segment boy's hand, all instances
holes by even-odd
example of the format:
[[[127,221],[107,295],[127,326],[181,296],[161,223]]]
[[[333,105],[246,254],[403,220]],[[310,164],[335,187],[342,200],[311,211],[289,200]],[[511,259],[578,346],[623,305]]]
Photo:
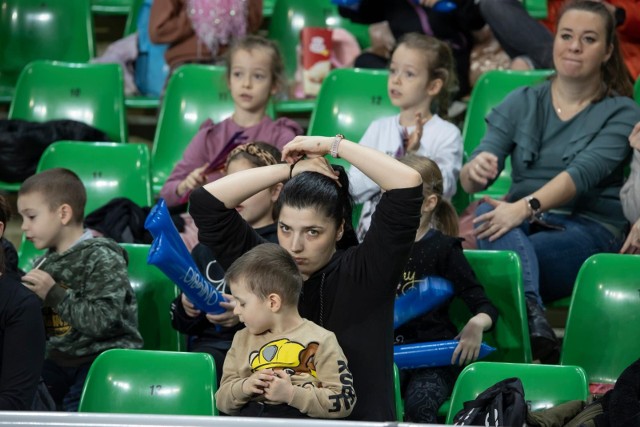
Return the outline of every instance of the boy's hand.
[[[265,397],[270,401],[280,403],[288,404],[293,399],[294,387],[291,382],[290,376],[282,370],[275,370],[271,381],[265,389],[264,392]]]
[[[274,374],[273,370],[269,369],[259,371],[255,372],[242,383],[242,391],[245,395],[249,396],[256,395],[260,395],[264,394],[265,390],[269,385],[273,378]]]
[[[180,182],[176,190],[177,195],[181,196],[188,192],[205,184],[207,180],[206,178],[205,171],[210,164],[206,163],[200,167],[193,170],[184,180]]]
[[[223,294],[225,301],[220,303],[221,307],[226,309],[226,311],[220,314],[205,314],[208,321],[214,324],[229,328],[234,326],[239,323],[239,317],[233,314],[233,312],[236,305],[236,301],[234,300],[232,295],[227,294]]]
[[[491,318],[484,313],[480,313],[470,319],[455,339],[459,339],[459,343],[453,353],[451,361],[452,365],[457,363],[461,366],[474,361],[478,358],[482,341],[483,331],[487,329],[491,326]]]
[[[197,317],[201,312],[195,306],[186,296],[183,292],[181,295],[181,302],[186,314],[190,317]]]
[[[55,284],[54,279],[46,272],[42,270],[37,269],[33,269],[24,276],[21,279],[25,287],[33,292],[42,300],[44,300],[51,289]]]

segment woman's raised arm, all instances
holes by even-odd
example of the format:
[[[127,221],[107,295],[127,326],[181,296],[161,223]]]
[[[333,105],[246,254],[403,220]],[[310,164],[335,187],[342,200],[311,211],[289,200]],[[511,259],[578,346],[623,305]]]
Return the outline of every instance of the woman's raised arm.
[[[298,136],[283,148],[283,159],[290,163],[296,162],[304,156],[308,158],[314,158],[333,153],[346,160],[366,175],[384,190],[390,190],[398,188],[408,188],[420,185],[422,181],[419,173],[412,168],[401,163],[392,157],[380,151],[337,137],[305,136]],[[297,172],[294,166],[293,175]]]

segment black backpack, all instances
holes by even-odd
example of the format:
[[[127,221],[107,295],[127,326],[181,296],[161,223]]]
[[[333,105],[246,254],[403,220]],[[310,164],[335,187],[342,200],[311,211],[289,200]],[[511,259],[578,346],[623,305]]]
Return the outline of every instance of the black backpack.
[[[474,400],[465,402],[463,409],[458,412],[454,418],[454,425],[461,426],[500,426],[521,427],[526,424],[527,406],[524,396],[523,386],[519,378],[508,378],[497,383],[490,387],[480,394]]]

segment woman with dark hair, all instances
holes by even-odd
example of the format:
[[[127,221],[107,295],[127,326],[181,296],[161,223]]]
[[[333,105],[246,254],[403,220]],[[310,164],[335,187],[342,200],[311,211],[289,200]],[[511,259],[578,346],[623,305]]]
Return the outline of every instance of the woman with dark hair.
[[[293,257],[305,281],[299,303],[299,309],[302,316],[334,332],[348,359],[358,400],[350,419],[388,421],[394,420],[393,365],[393,312],[395,292],[410,252],[419,222],[422,197],[421,179],[419,173],[381,152],[343,139],[341,135],[334,137],[297,137],[283,148],[283,158],[289,163],[250,169],[227,176],[192,192],[190,211],[199,229],[199,239],[213,251],[224,269],[242,254],[265,241],[240,216],[234,209],[242,200],[278,182],[291,178],[284,186],[273,210],[278,227],[278,241]],[[370,229],[362,243],[358,245],[351,223],[351,202],[347,175],[342,168],[332,167],[323,156],[328,154],[343,158],[362,171],[385,191],[373,217]],[[347,395],[336,401],[336,405],[351,405],[352,399]]]
[[[5,271],[4,249],[0,245],[0,410],[22,411],[31,409],[43,366],[45,351],[45,334],[41,311],[42,304],[36,295],[27,289],[20,281],[16,272]]]
[[[542,313],[542,302],[570,296],[577,273],[582,264],[590,255],[600,252],[616,252],[620,249],[627,224],[623,214],[619,195],[623,180],[623,170],[630,151],[627,138],[640,116],[640,110],[630,97],[632,86],[618,50],[613,16],[603,4],[591,1],[578,1],[569,4],[559,18],[553,49],[556,74],[549,80],[536,86],[515,90],[487,116],[488,132],[461,171],[460,180],[466,192],[473,193],[486,189],[499,175],[508,156],[512,165],[512,185],[505,201],[487,199],[478,208],[474,221],[480,249],[515,250],[521,259],[531,338],[534,358],[551,361],[559,355],[555,336]]]

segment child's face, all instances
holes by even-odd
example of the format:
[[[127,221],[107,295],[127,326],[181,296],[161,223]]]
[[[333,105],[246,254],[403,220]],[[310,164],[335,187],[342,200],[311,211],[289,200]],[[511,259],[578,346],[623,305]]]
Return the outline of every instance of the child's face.
[[[239,50],[233,54],[230,66],[229,86],[236,109],[254,113],[262,109],[265,109],[271,95],[276,92],[273,83],[273,77],[271,73],[271,57],[268,51],[264,49],[257,48],[250,51],[246,50]]]
[[[278,220],[278,239],[280,246],[286,249],[294,259],[300,272],[305,280],[312,274],[317,271],[328,263],[336,250],[336,243],[342,237],[343,227],[337,228],[333,218],[328,217],[313,208],[299,208],[283,205]]]
[[[268,188],[256,194],[242,202],[236,209],[245,221],[254,228],[263,227],[273,223],[272,212],[273,205],[278,195],[274,189]],[[250,161],[241,157],[230,162],[227,168],[227,174],[230,174],[255,167]]]
[[[241,277],[239,280],[229,283],[230,289],[233,296],[236,300],[236,305],[234,309],[234,314],[239,316],[240,321],[244,323],[249,332],[254,335],[259,335],[272,328],[273,313],[269,307],[269,302],[267,299],[263,300],[255,294],[250,291]]]
[[[57,246],[58,240],[63,224],[60,208],[52,210],[42,194],[37,192],[18,195],[17,204],[18,212],[23,218],[21,229],[25,233],[26,239],[32,242],[37,249],[54,248]]]
[[[400,45],[395,51],[392,57],[389,69],[388,88],[388,93],[392,104],[402,109],[414,108],[424,104],[428,107],[431,100],[428,94],[429,78],[425,54],[415,49],[408,48],[404,45]]]

